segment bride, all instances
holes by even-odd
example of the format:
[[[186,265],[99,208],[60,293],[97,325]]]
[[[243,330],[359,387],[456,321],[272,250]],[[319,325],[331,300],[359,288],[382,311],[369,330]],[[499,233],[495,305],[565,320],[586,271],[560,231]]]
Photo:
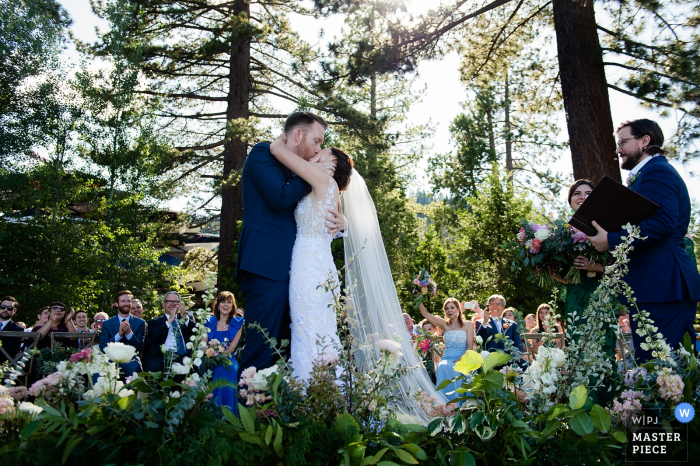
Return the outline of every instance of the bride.
[[[325,228],[325,218],[329,209],[339,207],[339,194],[349,186],[353,160],[341,150],[336,148],[324,149],[317,154],[323,162],[336,159],[336,169],[332,178],[317,165],[307,161],[285,147],[286,138],[283,133],[270,147],[271,153],[284,165],[311,185],[312,191],[298,202],[294,215],[298,230],[292,252],[289,290],[291,326],[291,358],[294,378],[309,379],[315,359],[320,358],[325,361],[337,360],[336,349],[341,347],[337,334],[336,315],[329,305],[333,300],[332,292],[318,286],[326,281],[331,273],[337,284],[337,271],[333,259],[330,245],[333,237]]]
[[[413,347],[411,338],[407,331],[381,234],[374,203],[363,179],[353,167],[352,160],[342,151],[334,148],[322,150],[319,154],[324,161],[333,156],[337,159],[337,167],[332,179],[324,171],[286,149],[282,136],[269,147],[273,155],[282,163],[312,186],[312,192],[300,201],[295,211],[297,235],[293,250],[290,279],[290,312],[292,323],[291,359],[296,377],[308,378],[313,362],[321,349],[317,344],[319,337],[325,338],[324,347],[333,352],[339,346],[335,316],[328,304],[332,301],[332,294],[316,287],[328,279],[330,273],[336,279],[337,273],[330,250],[331,237],[324,229],[324,217],[328,208],[338,205],[339,194],[343,189],[342,207],[348,223],[344,245],[347,268],[346,283],[352,292],[352,306],[349,310],[348,322],[354,322],[350,329],[360,348],[355,354],[357,365],[360,370],[371,370],[381,355],[376,344],[381,339],[401,340],[401,363],[411,368],[421,363]],[[416,398],[419,392],[443,405],[447,401],[443,394],[436,391],[425,369],[415,369],[405,374],[395,388],[403,403],[396,408],[397,417],[403,422],[427,425],[431,416]]]

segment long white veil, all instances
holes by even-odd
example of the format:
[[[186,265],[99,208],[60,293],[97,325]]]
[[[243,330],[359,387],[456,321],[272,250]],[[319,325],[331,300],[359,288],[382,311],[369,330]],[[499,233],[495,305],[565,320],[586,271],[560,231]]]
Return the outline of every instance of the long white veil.
[[[349,186],[342,196],[343,211],[348,221],[348,233],[344,241],[345,258],[346,264],[354,257],[346,272],[346,287],[355,287],[352,299],[351,319],[359,325],[351,325],[351,332],[359,344],[360,351],[355,352],[358,366],[370,369],[378,358],[378,351],[375,344],[378,339],[400,339],[402,347],[402,365],[415,366],[421,362],[413,350],[411,338],[406,328],[381,234],[375,206],[364,180],[357,171],[353,169]],[[438,403],[447,403],[444,395],[436,390],[425,369],[421,367],[409,371],[399,382],[398,389],[402,404],[397,406],[399,417],[403,421],[427,425],[430,420],[429,416],[421,407],[413,395],[419,390],[437,399]]]

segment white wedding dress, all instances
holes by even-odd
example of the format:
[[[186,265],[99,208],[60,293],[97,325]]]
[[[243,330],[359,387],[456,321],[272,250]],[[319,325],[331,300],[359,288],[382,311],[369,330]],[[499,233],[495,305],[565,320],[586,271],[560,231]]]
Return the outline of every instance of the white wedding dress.
[[[337,332],[336,314],[330,305],[333,300],[333,293],[318,286],[332,278],[334,283],[338,284],[338,274],[333,259],[330,245],[334,237],[326,231],[325,218],[330,208],[338,205],[338,189],[334,180],[329,177],[329,188],[322,199],[314,199],[315,193],[310,193],[299,202],[294,212],[297,229],[297,233],[292,253],[290,279],[291,355],[294,377],[305,380],[309,378],[315,360],[320,357],[325,363],[337,359],[337,352],[341,347]]]

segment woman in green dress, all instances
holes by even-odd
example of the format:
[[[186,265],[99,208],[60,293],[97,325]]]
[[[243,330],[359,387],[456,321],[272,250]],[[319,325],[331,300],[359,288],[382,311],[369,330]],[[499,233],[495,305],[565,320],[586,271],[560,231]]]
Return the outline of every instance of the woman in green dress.
[[[553,273],[552,277],[565,285],[566,300],[563,321],[570,326],[576,316],[582,316],[590,301],[593,293],[600,283],[604,270],[604,264],[594,262],[582,255],[574,258],[574,265],[578,270],[587,272],[580,274],[580,283],[574,284],[570,283],[558,273]],[[588,180],[582,179],[576,181],[570,188],[568,194],[568,201],[574,214],[594,189],[595,184]],[[608,327],[605,335],[605,339],[602,345],[602,349],[615,368],[616,337],[614,329]],[[607,385],[590,394],[595,402],[603,402],[607,391]],[[568,327],[568,334],[572,334],[573,329]],[[577,322],[583,323],[582,319]],[[579,340],[575,337],[574,341]]]

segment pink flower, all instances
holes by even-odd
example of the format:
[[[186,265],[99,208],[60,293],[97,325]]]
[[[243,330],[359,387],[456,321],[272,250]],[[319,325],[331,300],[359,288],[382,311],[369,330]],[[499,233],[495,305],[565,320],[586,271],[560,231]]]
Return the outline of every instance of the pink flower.
[[[572,235],[572,239],[574,244],[579,243],[577,242],[583,243],[588,240],[586,234],[574,228],[573,227],[574,232]]]
[[[527,235],[525,230],[522,227],[517,234],[517,239],[522,243],[524,243],[525,240]]]
[[[418,279],[414,279],[414,281],[413,281],[415,285],[421,285],[421,283]]]
[[[419,349],[424,352],[428,352],[430,348],[430,343],[428,340],[424,340],[419,343]]]
[[[548,230],[548,227],[544,225],[534,224],[535,223],[531,224],[531,227],[534,233],[540,230],[544,229]]]
[[[659,395],[665,400],[677,403],[681,401],[683,394],[684,384],[680,376],[674,373],[668,368],[663,368],[657,379],[657,383],[659,386]]]
[[[77,353],[72,354],[69,360],[69,363],[73,363],[78,362],[84,360],[86,360],[86,362],[89,362],[90,357],[92,350],[92,348],[88,348],[84,350]]]
[[[215,353],[215,352],[213,348],[207,348],[207,349],[205,352],[205,356],[209,358],[210,358],[214,357]]]
[[[190,379],[184,382],[184,383],[189,386],[191,387],[195,387],[197,384],[194,380]]]
[[[531,244],[529,248],[529,252],[532,254],[536,254],[540,252],[539,251],[541,246],[541,241],[538,239],[534,239]]]

